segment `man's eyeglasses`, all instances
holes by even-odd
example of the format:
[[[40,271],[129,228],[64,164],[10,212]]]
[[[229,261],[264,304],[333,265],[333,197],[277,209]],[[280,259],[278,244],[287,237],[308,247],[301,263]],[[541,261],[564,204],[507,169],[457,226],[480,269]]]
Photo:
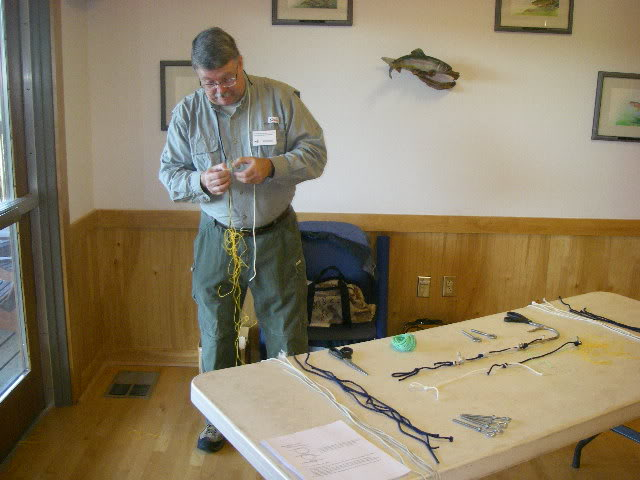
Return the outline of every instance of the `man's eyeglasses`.
[[[226,88],[234,86],[237,82],[238,75],[238,71],[239,63],[236,69],[236,75],[227,78],[219,82],[213,82],[201,83],[202,87],[207,90],[212,90],[219,87],[224,87]]]

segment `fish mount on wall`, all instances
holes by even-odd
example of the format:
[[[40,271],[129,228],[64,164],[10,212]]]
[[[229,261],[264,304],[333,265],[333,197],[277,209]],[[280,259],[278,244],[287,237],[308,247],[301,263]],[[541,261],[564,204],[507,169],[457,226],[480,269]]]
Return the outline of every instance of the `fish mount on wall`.
[[[389,77],[394,69],[401,73],[402,68],[408,70],[419,78],[424,83],[433,88],[438,90],[449,89],[455,86],[460,74],[452,69],[450,65],[436,58],[428,56],[424,53],[422,49],[415,49],[409,55],[405,55],[394,59],[387,57],[381,57],[389,66]]]

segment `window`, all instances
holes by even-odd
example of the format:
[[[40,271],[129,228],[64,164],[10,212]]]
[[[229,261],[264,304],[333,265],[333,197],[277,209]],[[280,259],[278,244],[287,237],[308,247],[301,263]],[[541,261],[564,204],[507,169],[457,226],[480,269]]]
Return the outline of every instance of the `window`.
[[[20,260],[18,234],[19,236],[18,219],[0,229],[0,402],[26,374],[30,367],[26,336],[25,319],[22,303],[21,265]],[[4,39],[0,48],[0,210],[10,210],[16,199],[15,189],[11,126],[9,111],[9,98],[7,86],[7,59]],[[0,28],[1,38],[5,39],[4,19],[0,10]]]

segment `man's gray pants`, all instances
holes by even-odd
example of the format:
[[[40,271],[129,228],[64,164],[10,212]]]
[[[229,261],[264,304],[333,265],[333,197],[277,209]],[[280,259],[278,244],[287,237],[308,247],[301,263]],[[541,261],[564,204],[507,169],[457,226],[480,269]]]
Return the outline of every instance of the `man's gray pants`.
[[[257,253],[255,278],[249,281],[254,272],[254,242],[251,233],[245,236],[246,251],[242,255],[242,259],[249,266],[240,273],[241,306],[248,287],[253,295],[255,311],[264,335],[268,357],[276,357],[281,350],[290,355],[306,352],[308,348],[307,331],[307,292],[306,269],[296,217],[291,208],[289,214],[270,229],[256,235]],[[202,350],[200,367],[203,372],[235,366],[237,335],[234,314],[235,307],[232,295],[223,295],[231,290],[229,263],[231,259],[224,249],[224,226],[203,212],[201,218],[199,232],[194,242],[194,261],[192,281],[192,295],[198,306],[198,316]]]

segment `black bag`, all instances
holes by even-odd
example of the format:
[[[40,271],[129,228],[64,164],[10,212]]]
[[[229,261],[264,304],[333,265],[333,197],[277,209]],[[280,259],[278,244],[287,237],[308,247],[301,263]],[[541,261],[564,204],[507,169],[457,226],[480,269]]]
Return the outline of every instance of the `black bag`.
[[[307,306],[309,326],[314,327],[330,327],[334,325],[350,325],[354,323],[363,323],[372,321],[375,314],[376,306],[367,304],[361,290],[357,285],[347,283],[341,271],[336,266],[331,266],[322,270],[314,280],[309,283],[308,288]],[[334,271],[336,275],[324,278],[325,273]]]

